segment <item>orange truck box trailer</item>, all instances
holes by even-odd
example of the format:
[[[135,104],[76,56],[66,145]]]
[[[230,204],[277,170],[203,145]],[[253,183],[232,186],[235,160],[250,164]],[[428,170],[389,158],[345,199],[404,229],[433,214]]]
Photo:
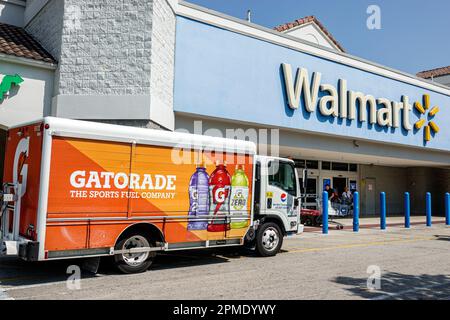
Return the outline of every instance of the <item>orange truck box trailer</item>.
[[[280,158],[257,156],[255,144],[250,142],[188,134],[48,117],[39,122],[11,128],[7,134],[3,190],[1,194],[1,254],[18,256],[29,261],[112,256],[120,270],[127,273],[144,271],[149,267],[157,251],[165,251],[250,244],[263,256],[275,255],[281,247],[284,236],[301,232],[300,217],[300,195],[297,174],[292,161]]]

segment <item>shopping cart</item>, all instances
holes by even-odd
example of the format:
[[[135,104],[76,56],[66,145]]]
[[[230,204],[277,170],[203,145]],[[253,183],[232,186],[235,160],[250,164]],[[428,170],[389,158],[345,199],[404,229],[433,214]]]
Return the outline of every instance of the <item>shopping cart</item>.
[[[331,205],[332,210],[329,210],[329,216],[339,217],[348,217],[353,215],[353,206],[351,203],[339,202],[332,202]]]
[[[316,197],[316,204],[317,210],[313,210],[305,208],[302,208],[301,213],[301,219],[303,224],[311,226],[320,227],[322,224],[322,199]],[[336,203],[332,203],[329,200],[328,205],[328,210],[329,224],[333,224],[336,225],[336,229],[341,230],[343,229],[344,225],[334,220],[335,218],[344,217],[348,216],[352,210],[350,205],[346,204]]]

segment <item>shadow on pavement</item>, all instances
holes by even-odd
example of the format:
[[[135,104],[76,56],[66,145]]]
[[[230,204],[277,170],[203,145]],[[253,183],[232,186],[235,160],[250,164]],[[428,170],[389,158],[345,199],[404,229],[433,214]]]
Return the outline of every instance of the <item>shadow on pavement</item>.
[[[445,241],[450,241],[450,236],[444,235],[435,235],[436,240]]]
[[[187,267],[222,263],[226,263],[234,259],[238,259],[244,256],[250,256],[252,253],[242,248],[230,247],[229,248],[207,249],[193,250],[170,252],[158,254],[153,265],[152,265],[150,269],[155,271],[160,270]]]
[[[339,284],[349,286],[346,289],[354,295],[366,299],[406,300],[427,299],[450,299],[450,275],[411,275],[392,272],[382,273],[381,280],[381,288],[373,291],[367,288],[367,278],[341,277],[336,277],[334,281]]]
[[[72,265],[82,266],[82,259],[76,259],[52,261],[40,262],[28,262],[15,258],[0,258],[0,286],[11,287],[25,286],[49,283],[65,282],[72,273],[67,273],[68,267]],[[253,252],[244,248],[228,247],[229,248],[205,249],[197,250],[179,251],[167,253],[161,253],[157,255],[149,271],[154,271],[185,267],[191,267],[222,263],[226,263],[234,259],[238,259],[244,256],[255,256]],[[98,273],[94,274],[86,271],[82,271],[81,276],[83,279],[96,277],[100,275],[115,275],[120,274],[113,265],[111,257],[104,257],[101,261]]]
[[[67,273],[68,267],[72,265],[80,265],[82,260],[65,260],[41,262],[28,262],[14,258],[2,258],[0,261],[0,285],[10,287],[35,285],[39,284],[66,281],[72,273]],[[87,272],[81,271],[82,278],[91,278],[97,275]]]

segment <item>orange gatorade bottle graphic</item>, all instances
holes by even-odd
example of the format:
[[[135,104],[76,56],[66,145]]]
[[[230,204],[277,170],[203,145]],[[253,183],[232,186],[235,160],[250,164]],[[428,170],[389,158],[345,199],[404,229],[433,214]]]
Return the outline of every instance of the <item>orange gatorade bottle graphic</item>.
[[[231,178],[226,168],[226,164],[219,164],[217,161],[215,171],[210,176],[209,184],[210,192],[210,217],[207,229],[210,232],[219,232],[227,230],[230,230],[230,226],[227,215],[229,214],[229,198],[231,186]]]
[[[246,228],[248,225],[247,215],[248,217],[247,207],[249,192],[249,182],[247,177],[244,171],[244,167],[235,166],[237,167],[232,177],[231,184],[230,208],[231,224],[231,229],[237,229]]]

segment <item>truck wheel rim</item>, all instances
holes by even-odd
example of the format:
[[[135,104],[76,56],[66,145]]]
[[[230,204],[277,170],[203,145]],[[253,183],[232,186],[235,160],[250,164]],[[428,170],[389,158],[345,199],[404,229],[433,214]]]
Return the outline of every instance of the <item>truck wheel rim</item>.
[[[149,252],[143,252],[139,253],[128,253],[122,254],[122,259],[123,257],[124,262],[130,266],[137,266],[141,264],[146,261],[149,255]],[[125,250],[136,248],[150,247],[150,245],[146,238],[142,236],[136,235],[126,240],[124,244],[122,249]]]
[[[278,245],[279,241],[279,237],[278,233],[276,229],[272,227],[269,227],[264,231],[262,239],[262,243],[265,249],[269,251],[273,251]]]

